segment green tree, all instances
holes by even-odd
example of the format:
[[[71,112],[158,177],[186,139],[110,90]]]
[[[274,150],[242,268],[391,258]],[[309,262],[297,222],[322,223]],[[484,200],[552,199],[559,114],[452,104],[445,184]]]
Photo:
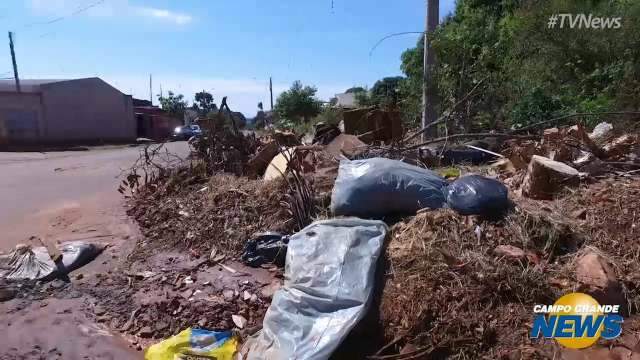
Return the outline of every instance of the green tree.
[[[395,77],[386,77],[380,80],[376,81],[370,91],[362,87],[352,87],[345,92],[355,94],[355,100],[358,106],[363,107],[377,106],[384,107],[396,107],[400,96],[400,87],[405,78],[400,76]]]
[[[316,97],[317,89],[312,86],[305,86],[299,81],[295,81],[289,90],[285,91],[278,96],[275,106],[275,110],[282,121],[298,122],[302,121],[307,122],[313,117],[319,114],[321,110],[321,103]]]
[[[183,116],[185,110],[188,104],[184,99],[184,97],[182,94],[176,95],[170,90],[167,97],[162,96],[158,96],[159,101],[162,109],[175,116]]]
[[[400,84],[401,109],[403,113],[405,122],[410,125],[416,125],[420,123],[422,108],[422,80],[423,58],[423,46],[424,42],[421,36],[415,48],[411,48],[403,52],[401,56],[401,69],[406,77]]]
[[[640,2],[624,0],[601,1],[549,0],[533,1],[511,0],[458,0],[456,4],[455,12],[442,23],[432,36],[431,40],[438,63],[434,69],[440,101],[439,113],[451,112],[449,132],[468,131],[507,126],[521,126],[533,121],[573,112],[638,109],[640,101]],[[410,112],[413,119],[419,118],[421,104],[423,42],[421,38],[416,47],[402,53],[402,70],[408,78],[399,85],[403,112]],[[551,29],[546,26],[550,15],[559,13],[574,14],[595,14],[599,17],[622,17],[622,27],[615,29],[571,29],[567,27]]]
[[[376,82],[371,89],[371,97],[374,103],[384,107],[389,107],[387,106],[395,107],[398,101],[400,92],[400,85],[404,78],[400,76],[394,77],[386,77]]]
[[[355,96],[354,94],[356,104],[360,107],[368,107],[377,105],[376,101],[374,100],[369,91],[366,90],[364,91],[355,92]]]
[[[352,87],[346,90],[345,93],[354,93],[365,92],[366,90],[365,88],[358,86],[354,86],[356,87]]]
[[[204,115],[209,113],[209,112],[217,110],[217,107],[213,100],[213,96],[209,93],[203,90],[203,91],[199,92],[195,94],[195,101],[193,105],[199,112],[199,113]]]

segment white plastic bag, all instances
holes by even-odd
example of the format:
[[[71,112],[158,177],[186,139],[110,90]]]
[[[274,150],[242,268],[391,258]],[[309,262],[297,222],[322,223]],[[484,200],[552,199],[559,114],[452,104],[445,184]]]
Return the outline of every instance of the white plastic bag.
[[[370,304],[375,282],[375,269],[389,228],[382,221],[353,218],[343,218],[314,222],[290,238],[286,260],[284,286],[276,292],[263,322],[263,329],[245,342],[242,351],[247,360],[328,359],[353,328],[364,316]]]

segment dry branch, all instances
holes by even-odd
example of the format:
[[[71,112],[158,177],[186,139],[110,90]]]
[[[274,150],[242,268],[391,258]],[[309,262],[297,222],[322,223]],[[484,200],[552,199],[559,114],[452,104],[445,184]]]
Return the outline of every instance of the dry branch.
[[[494,133],[469,133],[465,134],[456,134],[444,137],[434,139],[404,148],[404,151],[414,150],[423,146],[450,140],[457,139],[486,138],[490,137],[527,140],[536,139],[540,139],[540,136],[534,135],[518,135],[514,134]]]
[[[448,120],[455,109],[470,97],[473,93],[487,78],[486,77],[481,80],[461,99],[454,104],[450,109],[446,111],[444,115],[440,117],[433,122],[427,125],[419,131],[404,139],[403,142],[407,142],[414,139],[432,127],[439,124],[444,123]]]
[[[569,114],[535,123],[516,130],[512,131],[512,133],[517,133],[524,132],[536,128],[541,125],[545,125],[551,123],[575,117],[584,116],[609,115],[640,115],[640,112],[636,111],[621,111],[617,112],[603,112],[581,113]]]

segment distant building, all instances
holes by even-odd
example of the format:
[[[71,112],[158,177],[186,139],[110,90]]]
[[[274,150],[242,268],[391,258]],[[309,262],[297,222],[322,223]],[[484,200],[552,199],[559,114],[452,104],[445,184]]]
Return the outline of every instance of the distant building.
[[[142,99],[133,98],[132,101],[134,107],[143,107],[147,106],[148,107],[152,107],[153,105],[151,101]]]
[[[156,106],[151,106],[149,100],[145,103],[144,100],[134,99],[134,103],[139,104],[146,104],[147,105],[136,106],[134,109],[136,122],[136,136],[140,138],[147,138],[160,141],[168,139],[171,135],[176,127],[183,125],[183,119],[172,116],[167,112]]]
[[[86,78],[69,80],[20,80],[21,92],[17,92],[14,80],[0,80],[0,144],[55,144],[117,142],[133,141],[136,136],[136,126],[133,113],[132,96],[124,94],[99,78]]]
[[[358,107],[356,102],[355,93],[341,93],[335,95],[336,101],[334,107],[337,107],[347,109],[354,109]]]

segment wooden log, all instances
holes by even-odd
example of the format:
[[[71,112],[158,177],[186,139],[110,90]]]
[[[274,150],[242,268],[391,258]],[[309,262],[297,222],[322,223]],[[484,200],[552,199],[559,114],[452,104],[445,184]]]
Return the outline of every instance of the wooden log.
[[[597,157],[601,159],[606,157],[606,153],[591,139],[581,124],[578,124],[571,127],[568,131],[569,135],[576,137],[579,141],[587,147],[587,149]]]
[[[522,195],[536,199],[551,199],[553,195],[564,187],[577,184],[579,180],[578,175],[578,171],[572,167],[560,162],[555,161],[545,157],[534,155],[529,164],[527,173],[523,181],[522,190]]]
[[[639,143],[638,137],[633,135],[625,134],[613,140],[604,146],[604,151],[608,158],[613,158],[618,157],[624,155],[630,151],[635,145]]]
[[[278,155],[280,149],[276,141],[272,141],[264,146],[261,150],[248,161],[247,166],[252,176],[262,176],[270,163],[276,155]]]

